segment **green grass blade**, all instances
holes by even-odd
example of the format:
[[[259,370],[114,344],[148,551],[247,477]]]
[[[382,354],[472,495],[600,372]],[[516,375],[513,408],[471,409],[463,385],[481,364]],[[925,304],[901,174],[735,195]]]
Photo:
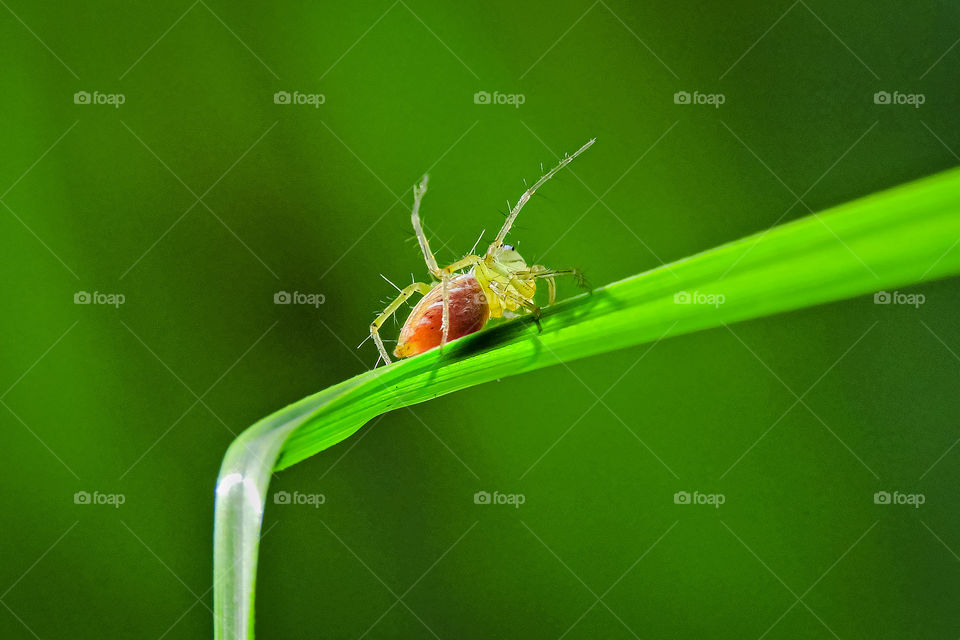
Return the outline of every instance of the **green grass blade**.
[[[342,441],[378,414],[499,378],[671,336],[948,276],[960,273],[960,249],[954,250],[960,237],[960,170],[954,170],[879,193],[748,237],[604,287],[544,310],[541,335],[528,318],[513,320],[462,339],[446,347],[360,375],[297,402],[252,425],[233,442],[226,453],[217,486],[214,549],[216,638],[226,640],[253,638],[253,602],[261,519],[270,475]],[[715,297],[721,304],[682,304],[675,297],[678,292]]]

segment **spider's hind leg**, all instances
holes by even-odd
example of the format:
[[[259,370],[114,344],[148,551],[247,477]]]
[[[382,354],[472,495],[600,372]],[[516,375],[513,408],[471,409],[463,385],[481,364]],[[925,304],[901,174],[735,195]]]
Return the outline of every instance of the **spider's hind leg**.
[[[449,283],[454,273],[472,267],[481,261],[481,257],[471,254],[441,269],[438,269],[442,295],[443,308],[442,317],[442,330],[441,349],[445,346],[448,340],[449,328]]]
[[[429,177],[426,173],[419,184],[413,187],[414,202],[411,211],[411,219],[415,234],[424,257],[427,268],[432,276],[439,279],[441,274],[438,264],[430,246],[422,225],[419,212],[422,200],[427,190]]]
[[[400,293],[370,325],[370,334],[374,341],[383,360],[388,364],[392,362],[390,358],[379,334],[379,330],[383,323],[393,315],[401,305],[417,292],[424,296],[431,291],[432,287],[424,283],[414,283],[402,289]]]

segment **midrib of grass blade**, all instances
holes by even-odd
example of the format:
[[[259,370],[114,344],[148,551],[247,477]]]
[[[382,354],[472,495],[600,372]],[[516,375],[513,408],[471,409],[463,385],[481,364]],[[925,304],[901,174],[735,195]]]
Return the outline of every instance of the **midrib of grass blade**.
[[[215,526],[215,626],[217,639],[253,638],[253,604],[257,554],[262,513],[271,472],[290,466],[345,439],[378,414],[499,378],[667,337],[960,273],[960,249],[953,250],[960,236],[960,171],[954,170],[852,202],[716,248],[612,284],[545,310],[541,335],[527,317],[506,322],[417,357],[362,374],[292,404],[250,427],[228,448],[218,481]],[[679,291],[724,295],[722,305],[676,304],[673,295]]]

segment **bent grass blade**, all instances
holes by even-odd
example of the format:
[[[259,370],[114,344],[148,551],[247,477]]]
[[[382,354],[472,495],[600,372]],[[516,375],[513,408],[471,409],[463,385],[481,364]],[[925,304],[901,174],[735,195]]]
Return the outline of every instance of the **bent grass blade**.
[[[230,446],[223,461],[216,489],[214,545],[215,636],[220,640],[253,639],[255,584],[261,522],[270,475],[344,440],[377,415],[492,380],[572,360],[677,335],[958,274],[960,270],[960,170],[953,170],[851,202],[704,252],[609,285],[544,310],[541,335],[529,318],[519,318],[455,341],[441,352],[437,350],[359,375],[277,411],[244,431]]]

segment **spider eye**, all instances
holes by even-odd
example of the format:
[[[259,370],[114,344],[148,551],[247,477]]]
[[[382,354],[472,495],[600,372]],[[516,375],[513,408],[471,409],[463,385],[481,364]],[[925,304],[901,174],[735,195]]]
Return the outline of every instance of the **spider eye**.
[[[505,244],[501,246],[504,247],[502,248],[509,251],[513,251],[514,250],[514,246],[513,245]]]

